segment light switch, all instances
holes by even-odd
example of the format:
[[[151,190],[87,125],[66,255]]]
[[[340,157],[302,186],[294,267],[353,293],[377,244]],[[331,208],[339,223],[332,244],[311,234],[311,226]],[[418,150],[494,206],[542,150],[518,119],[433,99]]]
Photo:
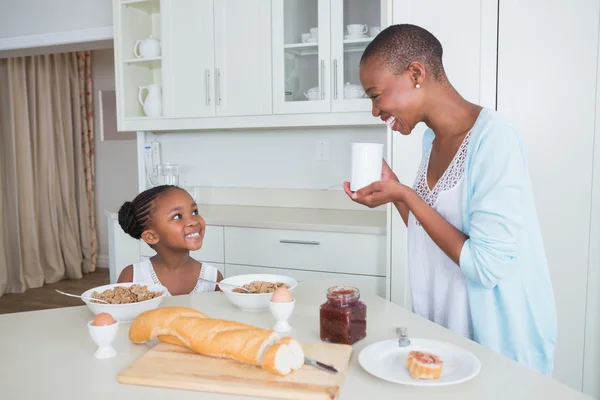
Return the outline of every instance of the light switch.
[[[316,160],[329,160],[330,156],[330,144],[328,139],[318,139],[316,145]]]

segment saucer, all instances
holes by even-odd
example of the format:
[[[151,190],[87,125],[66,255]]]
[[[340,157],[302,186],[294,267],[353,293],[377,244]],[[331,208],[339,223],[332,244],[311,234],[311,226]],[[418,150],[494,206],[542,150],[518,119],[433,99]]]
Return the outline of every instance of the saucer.
[[[345,35],[344,38],[346,40],[351,40],[367,38],[367,35],[365,34],[363,34],[359,36],[349,35]]]

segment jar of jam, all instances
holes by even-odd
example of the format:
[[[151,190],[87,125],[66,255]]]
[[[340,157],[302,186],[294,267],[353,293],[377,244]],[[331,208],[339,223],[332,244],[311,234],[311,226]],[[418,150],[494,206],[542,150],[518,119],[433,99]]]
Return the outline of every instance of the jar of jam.
[[[320,336],[322,341],[350,345],[366,337],[366,305],[360,301],[360,293],[358,289],[354,287],[349,287],[335,286],[329,288],[326,295],[328,300],[320,306]]]

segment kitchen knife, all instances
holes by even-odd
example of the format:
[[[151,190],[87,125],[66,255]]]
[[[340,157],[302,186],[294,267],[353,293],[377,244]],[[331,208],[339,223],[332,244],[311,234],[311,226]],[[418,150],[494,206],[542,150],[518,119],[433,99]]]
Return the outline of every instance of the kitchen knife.
[[[338,372],[334,367],[320,362],[306,357],[304,359],[305,364],[307,364],[313,366],[317,368],[334,374],[338,373]]]

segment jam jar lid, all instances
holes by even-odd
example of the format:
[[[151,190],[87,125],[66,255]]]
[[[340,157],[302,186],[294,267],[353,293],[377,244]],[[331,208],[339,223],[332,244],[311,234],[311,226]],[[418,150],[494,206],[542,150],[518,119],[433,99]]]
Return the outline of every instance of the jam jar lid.
[[[350,302],[356,300],[360,296],[360,292],[358,288],[350,286],[333,286],[328,288],[327,293],[327,298],[334,301],[343,303]]]

